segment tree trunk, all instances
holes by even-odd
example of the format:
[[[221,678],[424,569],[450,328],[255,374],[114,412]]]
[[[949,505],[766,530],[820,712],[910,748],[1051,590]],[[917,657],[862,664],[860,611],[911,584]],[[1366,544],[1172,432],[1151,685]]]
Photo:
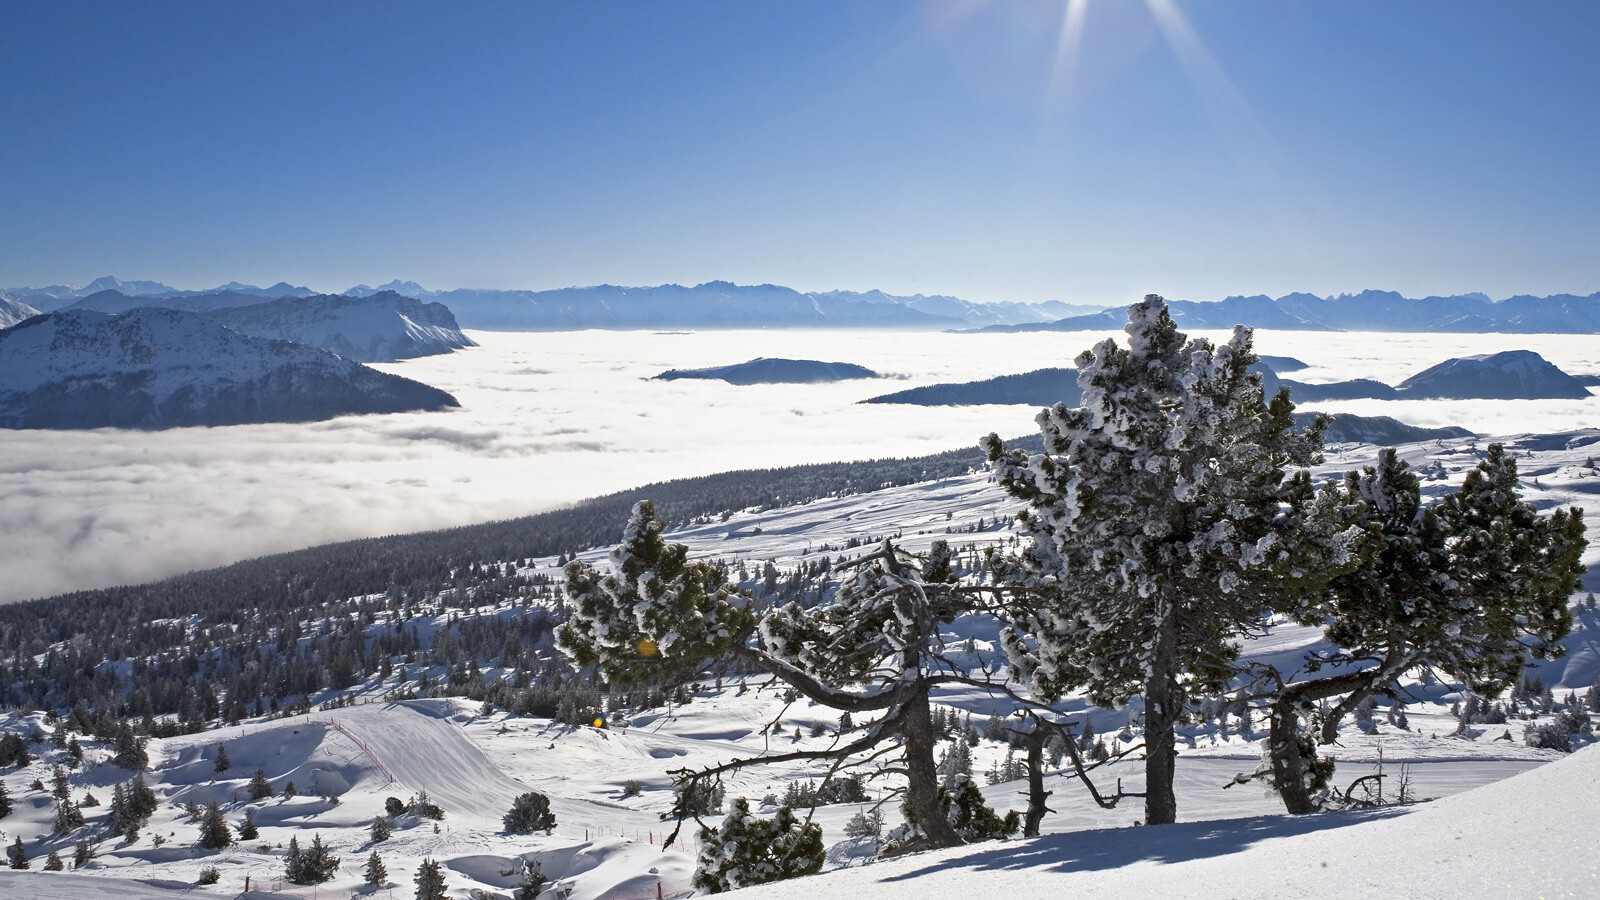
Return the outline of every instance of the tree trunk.
[[[1304,814],[1314,812],[1317,808],[1306,785],[1308,762],[1304,757],[1300,740],[1300,720],[1297,708],[1298,696],[1281,692],[1272,704],[1270,717],[1269,750],[1275,787],[1289,814]]]
[[[927,691],[925,685],[906,704],[900,732],[904,740],[904,758],[908,779],[907,804],[912,817],[926,838],[928,847],[950,847],[964,843],[951,826],[940,807],[938,796],[939,785],[933,753],[935,744]]]
[[[1035,717],[1033,730],[1026,735],[1029,799],[1024,824],[1023,835],[1031,837],[1039,834],[1040,826],[1044,813],[1051,811],[1044,805],[1051,792],[1045,790],[1043,786],[1043,750],[1047,733],[1042,721]]]
[[[1145,718],[1146,824],[1173,824],[1176,820],[1176,801],[1173,787],[1176,750],[1174,729],[1181,711],[1175,675],[1177,636],[1175,612],[1167,601],[1158,601],[1155,641],[1145,691]]]

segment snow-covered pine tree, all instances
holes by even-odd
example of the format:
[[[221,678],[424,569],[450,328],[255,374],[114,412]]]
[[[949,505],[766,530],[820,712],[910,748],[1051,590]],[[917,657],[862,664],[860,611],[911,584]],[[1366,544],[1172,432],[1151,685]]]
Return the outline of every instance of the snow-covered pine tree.
[[[1339,672],[1277,687],[1271,706],[1271,781],[1292,814],[1316,810],[1316,793],[1332,766],[1315,760],[1314,749],[1300,722],[1319,722],[1317,742],[1332,743],[1340,719],[1377,693],[1389,692],[1402,673],[1424,664],[1464,681],[1471,693],[1461,715],[1464,724],[1480,713],[1479,695],[1494,696],[1517,682],[1529,655],[1549,659],[1565,652],[1558,642],[1572,625],[1565,601],[1577,589],[1583,569],[1579,561],[1586,544],[1579,510],[1557,510],[1545,517],[1515,496],[1516,463],[1495,443],[1458,489],[1431,506],[1423,504],[1420,481],[1394,450],[1382,450],[1376,465],[1345,476],[1340,502],[1362,511],[1361,526],[1373,537],[1358,567],[1332,580],[1324,601],[1306,606],[1298,615],[1307,624],[1325,624],[1327,638],[1340,649],[1335,655],[1320,654],[1307,665],[1312,672],[1334,667]],[[1317,705],[1335,697],[1343,699],[1322,713]]]
[[[225,746],[219,744],[213,768],[215,773],[220,774],[226,772],[231,766],[231,761],[228,756]]]
[[[813,873],[820,870],[824,860],[821,827],[815,823],[801,822],[788,806],[780,806],[772,820],[751,815],[746,798],[736,798],[729,813],[718,828],[704,827],[700,833],[701,849],[693,881],[694,888],[716,893]]]
[[[238,827],[238,836],[241,841],[248,840],[255,840],[259,835],[259,830],[254,821],[253,809],[246,808],[243,818]]]
[[[1129,307],[1128,349],[1108,339],[1077,358],[1083,406],[1073,409],[1059,404],[1038,414],[1045,453],[1031,457],[991,435],[982,443],[1003,488],[1029,506],[1018,518],[1026,542],[1019,556],[995,556],[995,579],[1012,592],[1012,621],[1001,631],[1002,645],[1023,679],[1042,700],[1082,687],[1095,704],[1119,705],[1136,693],[1144,697],[1146,758],[1146,820],[1152,824],[1174,822],[1174,729],[1187,703],[1202,693],[1219,693],[1237,672],[1238,639],[1287,596],[1315,590],[1343,565],[1342,524],[1318,515],[1309,475],[1285,471],[1317,462],[1323,422],[1302,433],[1294,431],[1287,391],[1265,400],[1248,329],[1240,326],[1221,347],[1179,333],[1159,295]]]
[[[821,750],[798,750],[759,759],[763,763],[810,759],[846,759],[898,736],[908,778],[908,803],[926,812],[931,831],[923,837],[927,845],[950,846],[961,842],[938,815],[929,693],[934,684],[960,680],[939,657],[938,624],[968,609],[949,588],[954,579],[950,550],[939,541],[921,566],[886,540],[879,550],[843,565],[849,568],[833,603],[808,610],[795,602],[770,612],[757,623],[749,594],[741,593],[718,566],[686,562],[687,547],[667,544],[661,536],[664,525],[647,500],[634,507],[621,544],[611,554],[612,571],[601,575],[578,561],[568,566],[565,599],[571,617],[557,632],[557,646],[580,666],[595,667],[607,681],[624,683],[692,674],[708,660],[727,654],[778,676],[813,701],[849,713],[882,711],[882,715],[848,744]],[[682,777],[703,782],[753,761],[736,761]],[[687,812],[681,800],[676,809],[680,823]],[[761,647],[751,643],[759,624]]]
[[[551,810],[548,797],[540,792],[526,792],[515,798],[511,807],[503,817],[503,826],[508,833],[530,833],[534,831],[544,831],[548,833],[556,825],[556,817]]]
[[[379,815],[374,817],[370,827],[370,838],[373,843],[380,843],[389,839],[391,835],[391,827],[386,816]]]
[[[0,780],[0,819],[3,819],[11,814],[13,810],[13,804],[8,790],[5,786],[4,782]]]
[[[44,871],[62,871],[65,867],[63,861],[53,846],[48,853],[46,861],[43,867]]]
[[[549,878],[543,874],[540,863],[531,861],[523,860],[522,865],[521,881],[513,895],[513,900],[537,900],[545,885],[549,883]]]

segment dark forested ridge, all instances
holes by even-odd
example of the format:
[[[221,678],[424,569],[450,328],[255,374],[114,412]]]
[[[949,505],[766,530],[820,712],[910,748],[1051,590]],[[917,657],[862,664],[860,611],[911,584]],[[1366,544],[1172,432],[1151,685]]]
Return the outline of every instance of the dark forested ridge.
[[[213,722],[310,708],[314,697],[334,696],[373,677],[401,676],[395,696],[464,695],[528,713],[583,720],[599,688],[552,655],[550,630],[559,620],[559,579],[528,567],[531,558],[556,556],[617,542],[635,501],[650,498],[671,523],[701,522],[729,511],[794,504],[958,475],[984,465],[977,447],[926,456],[730,472],[643,486],[532,516],[437,531],[351,541],[269,556],[140,585],[91,590],[0,607],[0,708],[70,710],[78,729],[110,740],[129,725],[139,734],[191,733]],[[761,572],[759,597],[815,603],[829,567],[822,559],[780,578],[776,570]],[[495,666],[502,675],[487,678],[479,666]]]

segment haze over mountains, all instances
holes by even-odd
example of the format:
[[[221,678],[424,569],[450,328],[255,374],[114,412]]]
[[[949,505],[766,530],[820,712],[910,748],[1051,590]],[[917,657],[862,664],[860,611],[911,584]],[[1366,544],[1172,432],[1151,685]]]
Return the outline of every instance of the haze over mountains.
[[[343,293],[360,299],[390,290],[406,298],[445,303],[463,327],[488,330],[567,330],[571,329],[813,327],[821,328],[974,329],[986,331],[1120,330],[1126,303],[1138,298],[1118,298],[1102,307],[1060,303],[973,302],[945,295],[893,295],[878,291],[802,292],[779,285],[740,285],[718,280],[691,286],[673,284],[639,287],[600,285],[549,290],[473,289],[430,290],[412,281],[395,280],[375,288],[361,283]],[[1482,293],[1412,299],[1392,291],[1370,290],[1326,297],[1305,293],[1229,297],[1220,301],[1169,300],[1172,316],[1186,329],[1220,329],[1242,324],[1264,329],[1414,332],[1600,333],[1600,294],[1519,295],[1495,302]],[[210,290],[188,291],[149,281],[125,281],[107,275],[82,287],[60,286],[9,288],[0,295],[48,313],[109,289],[133,298],[156,297],[169,301],[199,298],[238,306],[267,299],[316,297],[317,291],[283,282],[264,288],[233,282]]]

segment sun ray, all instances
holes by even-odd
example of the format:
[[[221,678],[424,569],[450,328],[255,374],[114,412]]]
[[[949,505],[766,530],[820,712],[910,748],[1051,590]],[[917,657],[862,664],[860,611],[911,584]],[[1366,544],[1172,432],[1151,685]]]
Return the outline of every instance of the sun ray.
[[[1284,174],[1285,168],[1272,140],[1231,80],[1190,24],[1174,0],[1146,0],[1147,7],[1207,110],[1229,151],[1241,167],[1260,171],[1264,166],[1277,174]]]
[[[1084,25],[1089,0],[1067,0],[1063,15],[1049,83],[1051,95],[1069,95],[1075,83],[1083,39]]]

